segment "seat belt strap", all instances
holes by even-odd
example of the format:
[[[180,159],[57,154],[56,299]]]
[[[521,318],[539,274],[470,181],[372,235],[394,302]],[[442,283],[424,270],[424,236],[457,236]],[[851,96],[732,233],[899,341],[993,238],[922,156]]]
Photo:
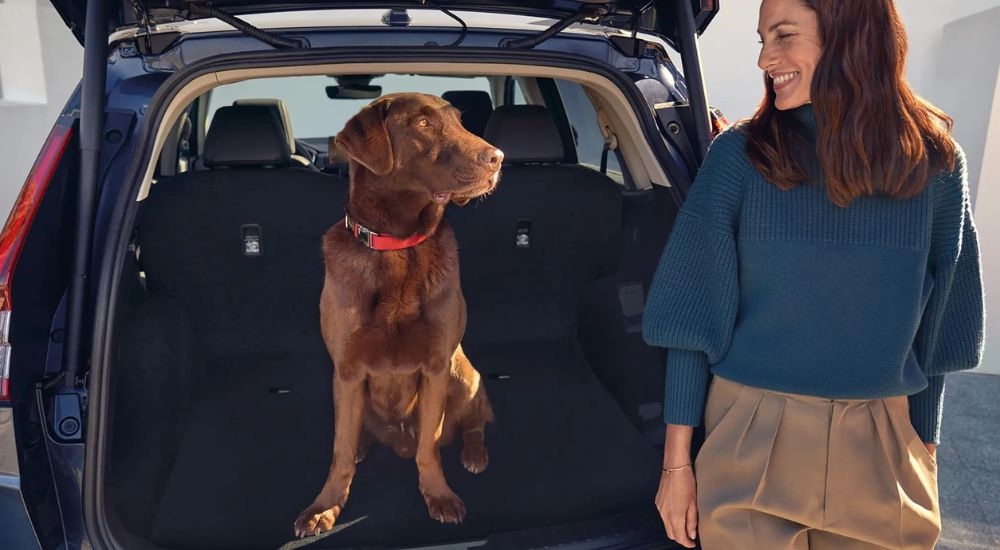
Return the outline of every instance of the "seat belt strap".
[[[596,110],[598,121],[604,142],[604,146],[601,157],[600,173],[607,175],[607,166],[608,152],[613,151],[621,171],[626,190],[633,191],[636,189],[630,174],[628,168],[621,155],[619,147],[619,142],[608,121],[607,117],[602,107]]]

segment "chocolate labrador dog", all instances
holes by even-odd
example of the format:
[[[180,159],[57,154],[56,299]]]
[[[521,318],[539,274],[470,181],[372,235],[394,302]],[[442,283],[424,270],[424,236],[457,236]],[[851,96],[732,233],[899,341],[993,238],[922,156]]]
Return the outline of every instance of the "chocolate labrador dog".
[[[462,204],[491,192],[497,185],[503,152],[461,127],[460,112],[443,99],[425,94],[389,94],[371,103],[349,121],[333,142],[350,157],[350,184],[345,222],[330,229],[323,237],[326,276],[320,303],[322,334],[334,363],[335,430],[332,466],[318,497],[298,516],[294,526],[296,537],[314,535],[332,529],[347,500],[357,461],[363,459],[370,441],[378,440],[405,458],[416,457],[420,489],[432,518],[445,523],[460,523],[465,515],[465,504],[449,487],[442,471],[439,449],[460,433],[463,441],[461,460],[467,471],[480,474],[489,463],[483,430],[494,417],[481,377],[464,354],[460,344],[466,325],[466,305],[460,285],[457,242],[443,214],[447,203]]]

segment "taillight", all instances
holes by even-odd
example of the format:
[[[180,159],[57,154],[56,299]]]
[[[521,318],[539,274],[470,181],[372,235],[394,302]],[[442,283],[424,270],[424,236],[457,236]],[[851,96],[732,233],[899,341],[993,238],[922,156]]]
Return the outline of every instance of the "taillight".
[[[712,126],[712,137],[715,138],[722,132],[732,126],[719,108],[710,107],[710,115]]]
[[[10,372],[11,347],[9,341],[9,328],[12,309],[10,284],[16,263],[26,237],[50,182],[72,137],[72,127],[56,124],[50,133],[26,180],[25,184],[14,205],[0,236],[0,402],[10,402],[9,376]]]

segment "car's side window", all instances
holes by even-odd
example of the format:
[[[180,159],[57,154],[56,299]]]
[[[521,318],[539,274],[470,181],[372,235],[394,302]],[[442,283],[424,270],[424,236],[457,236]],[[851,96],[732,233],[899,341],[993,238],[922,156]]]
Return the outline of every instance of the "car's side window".
[[[504,104],[511,105],[524,105],[529,104],[522,89],[522,84],[519,77],[509,76],[504,79],[505,97]]]
[[[514,99],[513,104],[518,105],[528,104],[527,103],[520,85],[515,78],[514,93]]]
[[[570,124],[577,151],[578,163],[600,170],[605,143],[598,119],[597,111],[581,85],[575,82],[564,80],[555,80],[568,119]],[[607,154],[607,171],[617,173],[621,171],[615,154],[609,150]]]

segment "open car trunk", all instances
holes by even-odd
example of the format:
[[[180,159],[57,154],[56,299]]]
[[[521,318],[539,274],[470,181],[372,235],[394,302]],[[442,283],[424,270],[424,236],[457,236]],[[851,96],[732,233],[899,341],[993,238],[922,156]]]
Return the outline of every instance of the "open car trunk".
[[[484,473],[474,476],[460,466],[457,444],[441,452],[448,481],[470,510],[463,525],[441,525],[429,517],[418,489],[415,461],[397,457],[390,449],[375,444],[359,467],[340,525],[350,525],[314,544],[318,547],[402,547],[486,539],[509,542],[514,547],[573,541],[624,533],[663,543],[662,527],[652,505],[660,466],[662,355],[642,344],[634,311],[622,313],[622,297],[648,282],[669,222],[657,206],[663,204],[652,194],[612,203],[605,219],[621,220],[623,214],[646,214],[646,223],[630,224],[644,237],[597,278],[548,281],[552,266],[572,268],[595,246],[590,233],[545,251],[546,220],[534,218],[538,264],[503,265],[517,251],[507,241],[493,249],[462,250],[463,282],[469,305],[469,328],[463,346],[484,379],[497,419],[486,431],[491,463]],[[268,322],[200,330],[226,316],[284,315],[292,295],[318,296],[322,278],[321,262],[300,267],[313,276],[299,279],[302,289],[291,288],[288,281],[265,279],[241,289],[247,298],[241,310],[231,302],[232,288],[204,294],[188,289],[190,301],[170,295],[178,289],[158,281],[146,259],[146,288],[137,279],[126,302],[115,373],[111,464],[106,491],[118,526],[136,541],[169,548],[275,548],[292,539],[292,521],[317,493],[329,468],[333,438],[332,367],[318,331],[318,308],[306,300],[291,304],[308,323],[269,335]],[[211,266],[189,257],[191,242],[173,258],[183,287],[214,280]],[[483,214],[492,200],[504,207],[502,183],[496,197],[454,213],[487,223],[480,228],[489,233],[492,217]],[[183,248],[175,234],[144,237],[147,252],[160,240]],[[474,240],[459,215],[452,216],[460,242]],[[151,201],[145,213],[147,222],[158,216]],[[238,287],[249,282],[236,277],[227,283]],[[338,209],[329,207],[332,226]]]
[[[315,543],[315,547],[399,547],[488,539],[504,548],[571,542],[616,534],[664,543],[662,530],[652,503],[659,477],[661,425],[658,406],[662,393],[662,355],[642,344],[634,319],[622,314],[620,296],[651,276],[650,260],[636,256],[615,262],[614,269],[573,292],[554,289],[541,266],[520,265],[521,276],[486,261],[514,250],[509,245],[499,250],[463,251],[463,278],[469,306],[469,328],[463,347],[483,377],[497,418],[487,429],[490,466],[478,476],[462,469],[456,444],[442,451],[446,479],[468,506],[469,514],[461,526],[439,524],[430,518],[418,491],[415,461],[397,457],[390,449],[375,444],[358,468],[348,504],[338,524],[348,526]],[[271,281],[246,290],[245,312],[234,311],[222,290],[217,301],[195,294],[196,304],[165,295],[150,270],[146,289],[138,281],[129,289],[115,373],[111,465],[107,489],[111,515],[133,541],[170,548],[275,548],[292,539],[292,520],[315,496],[329,469],[333,439],[332,366],[319,335],[317,306],[302,301],[300,314],[316,326],[302,334],[264,335],[230,326],[233,334],[199,334],[199,323],[212,322],[212,309],[227,308],[230,315],[277,313],[291,294],[319,295],[322,273],[318,260],[303,292]],[[648,249],[660,245],[670,219],[652,219]],[[550,293],[549,314],[505,293],[513,290],[529,302]],[[581,232],[578,242],[559,243],[562,250],[587,251],[590,238]],[[499,277],[535,287],[501,288]],[[575,265],[576,259],[548,256],[553,265]],[[505,298],[518,302],[523,311],[497,306]],[[638,199],[656,213],[656,196]],[[572,293],[580,299],[575,304],[558,304]],[[555,318],[558,312],[575,311],[574,319]]]
[[[447,214],[460,242],[463,289],[470,309],[464,349],[484,379],[497,419],[487,430],[490,467],[478,476],[462,469],[456,444],[441,453],[447,480],[469,509],[462,525],[441,525],[429,517],[418,489],[415,463],[375,444],[358,469],[339,529],[313,547],[405,547],[487,539],[501,547],[542,546],[618,535],[630,540],[666,544],[653,501],[659,476],[663,356],[641,342],[641,302],[671,224],[673,210],[665,189],[626,194],[619,185],[584,165],[511,166],[494,195]],[[139,261],[130,266],[113,375],[112,443],[107,491],[111,523],[128,547],[209,548],[275,548],[292,539],[292,522],[321,487],[331,460],[333,428],[332,366],[319,334],[318,302],[323,276],[318,240],[327,227],[339,222],[346,180],[298,167],[219,174],[194,171],[159,181],[146,201],[138,230]],[[237,228],[249,221],[260,225],[262,256],[243,258]],[[527,230],[527,247],[513,244]],[[281,180],[281,186],[256,185],[270,179]]]

